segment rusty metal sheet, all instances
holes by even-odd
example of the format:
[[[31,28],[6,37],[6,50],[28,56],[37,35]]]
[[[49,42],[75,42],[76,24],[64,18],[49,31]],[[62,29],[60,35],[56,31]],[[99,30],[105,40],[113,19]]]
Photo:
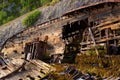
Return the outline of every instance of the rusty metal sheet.
[[[120,2],[120,0],[102,0],[102,1],[91,4],[83,6],[80,7],[69,11],[63,14],[63,16],[68,15],[68,14],[73,12],[76,11],[88,8],[88,7],[92,7],[98,5],[111,2]]]

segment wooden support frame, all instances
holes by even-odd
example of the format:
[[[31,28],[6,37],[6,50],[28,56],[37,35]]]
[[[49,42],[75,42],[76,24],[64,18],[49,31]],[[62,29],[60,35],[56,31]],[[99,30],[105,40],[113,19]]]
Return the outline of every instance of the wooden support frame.
[[[94,48],[95,49],[96,55],[99,55],[99,53],[98,50],[96,46],[98,45],[96,44],[95,38],[94,38],[94,35],[91,29],[91,27],[89,27],[85,30],[85,32],[83,33],[84,34],[83,36],[83,38],[81,43],[81,52],[82,52],[82,50],[89,50],[89,49],[92,49],[87,47],[88,45],[87,43],[90,43],[90,45],[93,45]],[[82,45],[86,45],[86,48],[83,49],[82,47],[84,47]],[[86,42],[86,44],[82,44],[84,41]],[[84,36],[87,33],[87,35],[86,36]],[[87,38],[85,39],[85,37]],[[85,40],[86,40],[86,41]]]

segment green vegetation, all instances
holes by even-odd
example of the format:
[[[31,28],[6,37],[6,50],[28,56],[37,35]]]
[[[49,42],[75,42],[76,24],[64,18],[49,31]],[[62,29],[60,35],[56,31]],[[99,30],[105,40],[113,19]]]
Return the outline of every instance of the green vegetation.
[[[91,55],[93,56],[84,55],[80,55],[76,57],[76,67],[80,70],[85,73],[88,73],[95,74],[95,75],[103,78],[112,76],[117,77],[120,75],[120,69],[119,71],[120,64],[119,66],[120,62],[119,56],[120,57],[119,55],[115,56],[117,55],[108,56],[104,56],[100,57],[96,56]]]
[[[23,25],[27,25],[25,26],[29,27],[35,23],[39,17],[41,13],[40,11],[35,11],[33,12],[26,17],[23,21],[23,23],[22,21]]]
[[[65,67],[62,66],[74,66],[80,71],[85,74],[88,73],[97,77],[97,80],[104,80],[101,78],[106,78],[111,77],[111,76],[115,78],[120,76],[120,55],[115,56],[117,55],[105,56],[99,57],[95,55],[91,55],[93,56],[89,55],[89,56],[84,54],[80,54],[82,55],[77,55],[75,64],[63,64],[57,65],[59,64],[54,65],[54,68],[55,66],[57,71],[53,73],[50,74],[50,78],[52,78],[49,80],[70,80],[69,77],[70,79],[70,75],[62,75],[58,74],[60,73],[64,71],[65,71]]]
[[[0,25],[4,24],[22,15],[26,13],[36,9],[37,8],[41,7],[45,5],[47,5],[52,3],[52,4],[57,2],[58,1],[60,0],[1,0],[0,3]]]
[[[70,75],[69,74],[61,75],[60,73],[65,71],[66,70],[64,66],[75,66],[72,64],[57,64],[53,65],[56,69],[57,70],[49,75],[49,80],[71,80],[70,77]]]
[[[103,55],[107,54],[107,50],[103,47],[105,46],[101,46],[99,45],[97,46],[96,46],[99,53],[99,56],[103,56]],[[91,50],[86,51],[86,55],[92,55],[90,56],[95,55],[96,55],[95,48],[93,47],[91,47]]]
[[[53,1],[51,0],[41,0],[41,4],[42,6],[50,3],[51,2]]]

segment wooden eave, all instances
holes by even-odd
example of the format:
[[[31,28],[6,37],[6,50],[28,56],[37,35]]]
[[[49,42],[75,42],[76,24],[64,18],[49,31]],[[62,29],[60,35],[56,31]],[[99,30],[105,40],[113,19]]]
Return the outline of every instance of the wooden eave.
[[[69,11],[63,14],[63,16],[69,15],[70,14],[76,11],[83,11],[85,9],[95,7],[103,4],[110,3],[116,3],[120,2],[120,0],[105,0],[91,4],[83,6],[80,7]]]

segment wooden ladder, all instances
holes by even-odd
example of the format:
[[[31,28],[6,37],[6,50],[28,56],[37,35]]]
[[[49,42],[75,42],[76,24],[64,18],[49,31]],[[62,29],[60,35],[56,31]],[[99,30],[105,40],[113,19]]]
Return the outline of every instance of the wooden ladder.
[[[80,42],[81,46],[81,52],[92,49],[89,47],[88,46],[89,44],[91,46],[92,44],[94,48],[97,55],[99,55],[98,48],[97,50],[95,38],[93,33],[91,27],[89,27],[84,31],[83,36],[83,38],[81,44]],[[82,46],[87,46],[87,47],[82,48],[84,47]],[[85,36],[85,34],[86,34],[86,35]]]

